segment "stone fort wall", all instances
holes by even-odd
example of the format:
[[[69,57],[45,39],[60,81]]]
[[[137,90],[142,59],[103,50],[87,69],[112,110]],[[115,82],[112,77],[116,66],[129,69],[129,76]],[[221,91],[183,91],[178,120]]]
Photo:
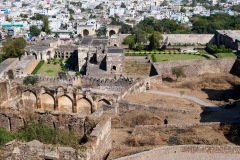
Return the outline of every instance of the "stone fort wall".
[[[138,153],[133,155],[120,158],[116,159],[119,160],[126,160],[149,159],[159,158],[159,156],[166,154],[177,153],[185,152],[186,153],[213,153],[232,154],[240,154],[240,147],[238,146],[227,146],[209,145],[182,145],[178,146],[170,146],[158,148],[149,151]],[[156,157],[157,154],[158,157]]]
[[[223,59],[204,60],[189,60],[179,61],[163,62],[155,63],[153,64],[158,73],[159,74],[163,76],[163,77],[172,76],[172,69],[175,67],[182,67],[186,76],[198,76],[207,73],[229,73],[231,70],[234,63],[236,59],[234,58],[221,58]]]

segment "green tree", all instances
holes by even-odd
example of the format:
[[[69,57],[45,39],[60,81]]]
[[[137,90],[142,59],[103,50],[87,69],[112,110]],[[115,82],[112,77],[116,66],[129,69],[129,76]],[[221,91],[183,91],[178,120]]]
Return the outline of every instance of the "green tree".
[[[232,10],[235,11],[240,12],[240,5],[239,4],[237,5],[232,6]]]
[[[123,41],[123,44],[128,45],[129,45],[129,48],[132,49],[135,47],[135,43],[134,36],[132,35],[127,36]]]
[[[77,35],[78,38],[82,38],[82,35],[80,34]]]
[[[176,81],[177,81],[179,77],[186,77],[186,76],[182,67],[174,67],[172,70],[172,74],[176,76],[177,77]]]
[[[71,21],[75,19],[73,17],[71,13],[70,15],[69,21],[70,20]]]
[[[49,26],[48,16],[47,18],[45,15],[45,18],[44,16],[42,20],[43,24],[43,31],[47,33],[48,34],[52,33],[51,32]]]
[[[133,28],[129,25],[123,23],[121,26],[121,28],[119,30],[120,33],[125,34],[131,34],[133,32]]]
[[[180,12],[185,13],[186,13],[186,9],[183,7],[181,7]]]
[[[95,9],[101,9],[102,10],[103,9],[102,4],[100,4],[96,6]]]
[[[70,14],[74,14],[75,13],[74,10],[69,8],[68,10]]]
[[[22,37],[18,37],[20,38],[12,39],[11,38],[7,39],[4,43],[3,41],[3,45],[2,49],[5,54],[5,56],[10,57],[17,57],[21,58],[21,57],[24,53],[25,52],[26,44],[27,44],[25,39]]]
[[[33,36],[39,36],[41,32],[41,31],[36,25],[32,25],[31,27],[30,25],[30,34]]]
[[[144,49],[144,45],[143,44],[139,44],[136,46],[136,50],[139,51],[143,50]]]
[[[57,38],[59,38],[59,34],[57,33],[55,33],[54,37]]]
[[[135,43],[142,43],[140,44],[144,43],[148,42],[147,41],[148,36],[147,38],[148,35],[145,31],[141,30],[135,30],[134,33]]]
[[[149,46],[151,50],[156,49],[160,47],[160,40],[164,39],[163,38],[160,32],[158,32],[154,31],[153,33],[149,38],[149,42],[150,42]]]
[[[106,36],[107,32],[107,28],[106,25],[104,25],[99,29],[97,31],[97,36]]]
[[[125,3],[122,2],[120,7],[122,8],[126,8],[126,7]]]

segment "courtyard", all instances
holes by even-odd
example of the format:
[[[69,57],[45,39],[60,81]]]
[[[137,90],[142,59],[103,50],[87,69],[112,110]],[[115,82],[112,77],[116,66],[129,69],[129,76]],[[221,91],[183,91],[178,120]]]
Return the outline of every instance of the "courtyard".
[[[61,71],[61,66],[58,64],[52,64],[52,63],[50,64],[44,63],[40,68],[37,73],[37,74],[41,74],[43,76],[56,76],[59,74],[57,73]]]

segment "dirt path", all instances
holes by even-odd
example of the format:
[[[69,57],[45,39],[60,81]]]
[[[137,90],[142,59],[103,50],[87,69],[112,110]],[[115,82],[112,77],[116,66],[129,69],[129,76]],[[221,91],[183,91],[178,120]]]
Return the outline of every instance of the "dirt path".
[[[165,92],[152,90],[150,90],[146,91],[146,92],[154,94],[164,95],[166,96],[170,96],[174,97],[187,99],[194,102],[207,107],[216,107],[215,105],[205,102],[195,97],[191,96],[178,94],[169,92]]]

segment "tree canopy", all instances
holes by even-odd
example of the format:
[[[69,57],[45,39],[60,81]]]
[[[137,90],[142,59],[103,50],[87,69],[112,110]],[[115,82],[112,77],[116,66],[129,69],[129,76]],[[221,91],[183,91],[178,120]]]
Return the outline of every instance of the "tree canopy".
[[[151,50],[156,49],[160,47],[160,40],[164,39],[163,38],[160,32],[154,31],[150,37],[149,38],[149,43],[150,41],[149,47]]]
[[[107,28],[106,25],[104,25],[99,29],[97,31],[97,36],[106,36],[107,32]]]
[[[3,45],[2,49],[4,53],[7,57],[19,57],[19,58],[24,54],[26,46],[26,40],[22,37],[18,37],[20,38],[12,39],[11,38],[7,39],[4,43],[3,41]]]
[[[203,16],[194,16],[192,19],[192,32],[194,33],[198,33],[202,34],[207,33],[213,33],[217,30],[232,29],[239,29],[240,23],[240,16],[231,16],[227,14],[223,13],[219,14],[217,14],[211,15],[207,17]]]
[[[43,31],[47,33],[48,34],[52,33],[51,32],[49,26],[49,24],[48,17],[44,16],[46,17],[43,17],[42,22],[43,20]]]
[[[41,32],[41,31],[36,25],[32,25],[31,27],[30,25],[30,34],[33,36],[39,36]]]

